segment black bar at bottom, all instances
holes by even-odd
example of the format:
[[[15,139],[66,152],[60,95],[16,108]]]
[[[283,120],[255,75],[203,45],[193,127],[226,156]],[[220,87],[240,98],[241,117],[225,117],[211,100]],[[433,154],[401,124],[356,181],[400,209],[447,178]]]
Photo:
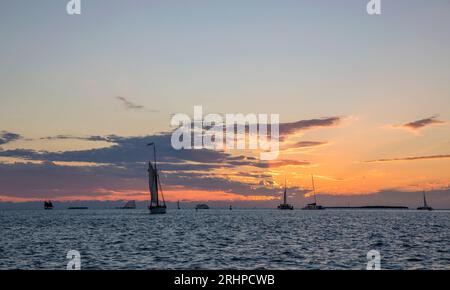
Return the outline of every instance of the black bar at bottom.
[[[429,290],[432,284],[444,283],[449,271],[327,271],[274,270],[170,270],[106,271],[102,270],[58,271],[39,270],[35,271],[0,271],[0,278],[2,284],[18,286],[33,286],[42,285],[48,288],[66,286],[85,288],[98,287],[102,289],[109,287],[129,289],[131,285],[144,285],[142,289],[223,289],[286,289],[290,288],[301,289],[327,284],[334,287],[341,287],[363,289],[369,286],[383,289],[397,285],[403,288],[408,285],[426,285]]]

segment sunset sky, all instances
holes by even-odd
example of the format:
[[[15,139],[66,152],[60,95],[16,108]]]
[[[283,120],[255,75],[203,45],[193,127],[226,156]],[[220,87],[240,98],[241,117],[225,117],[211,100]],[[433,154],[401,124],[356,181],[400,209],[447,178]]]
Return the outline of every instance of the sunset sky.
[[[446,0],[421,1],[411,0],[382,1],[382,15],[368,16],[365,0],[328,1],[204,0],[178,0],[126,1],[112,0],[82,1],[82,15],[69,17],[65,10],[66,1],[58,0],[34,1],[16,0],[0,2],[0,201],[83,200],[148,200],[146,161],[153,156],[146,143],[155,142],[159,155],[164,193],[168,201],[247,201],[256,206],[260,201],[277,203],[285,178],[294,202],[299,206],[307,202],[311,187],[311,174],[315,176],[317,192],[323,196],[340,196],[349,201],[352,196],[389,194],[388,201],[402,203],[407,194],[420,204],[419,191],[428,190],[434,207],[450,207],[450,2]],[[176,151],[171,146],[170,117],[177,112],[192,115],[195,104],[203,106],[204,113],[272,113],[280,115],[281,153],[276,161],[260,161],[256,153],[247,150],[229,151],[189,150]]]

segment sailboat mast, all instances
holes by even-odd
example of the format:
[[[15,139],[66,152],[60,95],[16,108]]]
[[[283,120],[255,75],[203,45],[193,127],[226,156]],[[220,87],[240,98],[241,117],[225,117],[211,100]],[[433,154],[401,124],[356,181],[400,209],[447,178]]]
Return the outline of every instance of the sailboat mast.
[[[427,207],[427,205],[425,191],[423,191],[423,197],[424,207]]]
[[[286,177],[285,179],[284,194],[284,204],[287,204],[287,194],[286,181]]]
[[[149,162],[149,177],[151,181],[152,183],[149,185],[151,189],[150,188],[151,194],[151,203],[156,202],[156,206],[159,206],[159,189],[158,178],[156,156],[156,147],[155,143],[152,142],[146,145],[151,146],[153,146],[154,160],[154,165],[151,164],[151,159]],[[154,183],[154,192],[156,192],[156,195],[152,196],[152,189]],[[151,178],[150,178],[150,174],[152,174]],[[155,197],[155,200],[153,200],[153,197]],[[150,169],[151,166],[151,171]]]
[[[314,181],[314,177],[315,176],[311,175],[312,179],[313,192],[314,196],[314,201],[315,205],[317,203],[316,198],[316,194]]]
[[[154,159],[155,176],[156,188],[156,205],[159,206],[159,184],[157,168],[156,155],[156,146],[153,142]]]
[[[153,172],[153,168],[150,160],[148,163],[148,173],[149,179],[148,177],[149,182],[149,186],[150,200],[150,204],[151,206],[153,201],[152,194],[152,183],[153,175],[152,177]]]
[[[156,146],[153,142],[154,159],[155,172],[156,171],[157,171],[156,156]]]

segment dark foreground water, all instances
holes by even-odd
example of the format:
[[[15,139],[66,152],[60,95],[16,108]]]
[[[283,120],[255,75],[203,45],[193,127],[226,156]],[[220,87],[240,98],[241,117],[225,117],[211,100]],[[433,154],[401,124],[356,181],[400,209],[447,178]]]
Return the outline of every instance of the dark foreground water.
[[[202,210],[169,210],[167,215],[149,215],[146,209],[132,210],[0,210],[0,269],[65,269],[67,263],[66,254],[70,249],[81,252],[81,269],[365,269],[367,262],[366,253],[373,249],[381,252],[381,267],[385,269],[450,269],[450,211],[421,212],[411,211],[355,210],[295,211],[261,210]]]

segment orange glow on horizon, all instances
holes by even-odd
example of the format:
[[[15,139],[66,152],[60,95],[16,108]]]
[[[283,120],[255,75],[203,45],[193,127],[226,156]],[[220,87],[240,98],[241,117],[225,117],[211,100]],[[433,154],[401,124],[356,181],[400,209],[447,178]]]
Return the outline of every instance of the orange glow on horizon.
[[[247,195],[249,196],[229,192],[219,191],[194,190],[190,189],[185,190],[181,188],[176,190],[164,190],[164,199],[169,202],[175,202],[179,200],[185,202],[208,201],[265,201],[277,199],[278,197],[269,196]],[[130,200],[145,201],[149,200],[149,193],[145,191],[128,190],[126,191],[116,191],[101,189],[96,191],[103,194],[97,195],[86,195],[61,197],[35,198],[13,197],[0,195],[0,202],[11,202],[15,203],[22,202],[35,202],[49,199],[53,201],[65,202],[74,201],[125,201]]]

